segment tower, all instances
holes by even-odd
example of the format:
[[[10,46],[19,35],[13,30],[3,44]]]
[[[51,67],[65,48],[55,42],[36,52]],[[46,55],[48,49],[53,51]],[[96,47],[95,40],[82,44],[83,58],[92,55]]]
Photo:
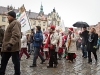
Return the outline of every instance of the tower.
[[[42,3],[41,2],[40,13],[39,11],[39,16],[43,16],[44,14]]]

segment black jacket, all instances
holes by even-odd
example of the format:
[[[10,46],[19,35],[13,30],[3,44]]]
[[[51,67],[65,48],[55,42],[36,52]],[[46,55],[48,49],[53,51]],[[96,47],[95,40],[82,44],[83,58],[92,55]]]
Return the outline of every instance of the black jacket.
[[[3,41],[4,33],[3,29],[0,28],[0,43]]]
[[[92,41],[90,43],[89,38],[90,34],[89,33],[87,45],[87,50],[93,52],[94,50],[95,52],[97,48],[94,48],[94,45],[96,47],[97,46],[98,34],[94,33],[92,33],[91,36]]]
[[[87,31],[83,31],[80,35],[82,38],[82,45],[87,45],[88,35],[89,31],[85,30]]]

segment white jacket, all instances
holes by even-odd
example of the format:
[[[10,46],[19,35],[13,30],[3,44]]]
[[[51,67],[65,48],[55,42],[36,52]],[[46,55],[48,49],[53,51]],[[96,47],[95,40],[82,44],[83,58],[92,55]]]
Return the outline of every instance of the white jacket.
[[[75,47],[76,43],[76,38],[75,34],[73,38],[73,34],[71,34],[71,43],[69,47],[68,53],[76,53],[76,45]],[[70,41],[69,36],[69,34],[67,38],[66,47],[68,48],[69,41],[68,43],[69,39]]]
[[[23,35],[21,39],[21,48],[27,48],[27,40],[26,36]]]
[[[54,32],[54,33],[50,35],[50,44],[55,45],[57,45],[59,38],[59,37],[58,33]]]
[[[62,45],[62,38],[63,38],[60,32],[59,34],[59,46],[61,49]]]
[[[50,44],[56,45],[56,50],[54,51],[58,52],[58,48],[57,44],[59,39],[59,37],[58,33],[54,32],[54,33],[50,35]]]

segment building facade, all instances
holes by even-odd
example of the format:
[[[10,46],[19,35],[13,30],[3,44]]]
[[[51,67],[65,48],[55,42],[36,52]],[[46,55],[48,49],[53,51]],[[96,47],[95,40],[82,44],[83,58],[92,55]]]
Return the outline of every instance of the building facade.
[[[52,12],[46,15],[45,13],[44,15],[43,7],[41,3],[40,12],[39,13],[31,12],[31,10],[27,11],[26,12],[27,16],[28,15],[30,23],[31,28],[35,28],[37,26],[41,26],[42,31],[45,31],[47,27],[51,24],[58,26],[60,25],[61,19],[61,18],[56,11],[55,8],[54,8]],[[6,29],[9,24],[8,22],[6,13],[10,10],[12,10],[16,12],[17,13],[19,8],[17,9],[13,8],[15,7],[9,6],[6,7],[0,6],[0,27],[1,25],[3,29]]]

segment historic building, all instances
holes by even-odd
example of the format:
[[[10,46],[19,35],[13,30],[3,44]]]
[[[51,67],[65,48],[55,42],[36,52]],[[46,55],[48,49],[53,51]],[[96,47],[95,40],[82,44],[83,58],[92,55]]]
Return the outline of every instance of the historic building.
[[[55,24],[53,25],[59,26],[61,21],[61,18],[56,11],[55,8],[54,8],[52,12],[46,15],[45,13],[44,15],[44,12],[42,4],[41,3],[40,12],[39,13],[31,12],[31,10],[27,11],[26,12],[29,18],[30,23],[31,27],[31,28],[35,28],[35,26],[39,26],[37,25],[41,26],[42,31],[43,31],[51,24]],[[6,14],[9,10],[13,10],[17,13],[19,8],[17,9],[13,8],[15,7],[9,6],[6,7],[0,6],[0,26],[2,26],[2,28],[6,29],[8,25],[7,15]]]

